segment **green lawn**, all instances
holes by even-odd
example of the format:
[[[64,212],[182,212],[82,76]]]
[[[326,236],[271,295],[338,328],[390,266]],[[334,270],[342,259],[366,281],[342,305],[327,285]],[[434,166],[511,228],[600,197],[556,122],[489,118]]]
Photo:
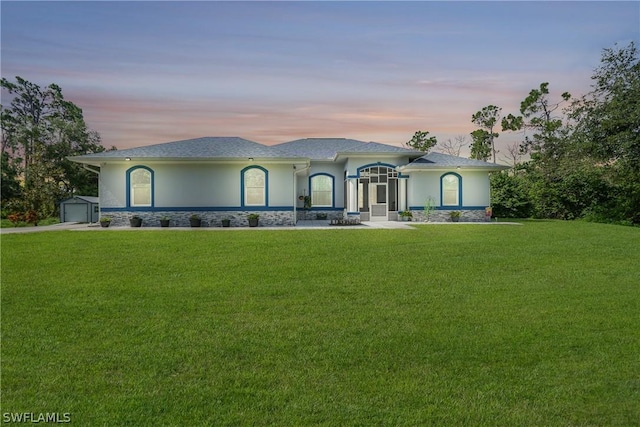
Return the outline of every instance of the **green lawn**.
[[[70,412],[72,424],[109,426],[214,425],[375,425],[556,426],[581,425],[623,426],[640,424],[640,229],[579,222],[525,222],[523,226],[417,226],[415,230],[249,230],[220,232],[203,230],[68,232],[2,235],[2,412]]]
[[[8,219],[0,219],[0,228],[4,228],[25,227],[33,227],[33,224],[29,224],[21,220],[17,225],[13,223]],[[56,224],[60,222],[59,218],[55,218],[46,218],[38,221],[38,226],[43,226]]]

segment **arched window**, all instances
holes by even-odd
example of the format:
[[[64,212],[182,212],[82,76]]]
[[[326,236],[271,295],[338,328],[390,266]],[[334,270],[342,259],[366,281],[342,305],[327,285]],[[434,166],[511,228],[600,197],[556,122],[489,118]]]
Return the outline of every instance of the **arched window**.
[[[313,207],[333,207],[334,203],[334,196],[333,192],[334,182],[334,177],[327,174],[317,174],[310,177],[311,199],[311,203]]]
[[[267,191],[268,173],[266,169],[258,166],[252,166],[242,170],[242,175],[241,175],[243,195],[242,200],[243,206],[268,206]]]
[[[441,206],[460,207],[461,205],[461,178],[458,174],[452,173],[447,173],[441,177]]]
[[[144,166],[135,166],[127,171],[127,205],[130,207],[149,207],[153,206],[153,170]]]

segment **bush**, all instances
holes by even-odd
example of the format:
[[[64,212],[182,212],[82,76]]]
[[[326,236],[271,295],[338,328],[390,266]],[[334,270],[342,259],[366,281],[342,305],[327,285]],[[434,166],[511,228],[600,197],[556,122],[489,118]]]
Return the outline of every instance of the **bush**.
[[[492,174],[490,178],[492,191],[491,196],[491,205],[493,209],[493,216],[501,218],[526,218],[532,216],[532,207],[527,187],[526,178],[516,172],[516,174],[511,174],[506,171]]]

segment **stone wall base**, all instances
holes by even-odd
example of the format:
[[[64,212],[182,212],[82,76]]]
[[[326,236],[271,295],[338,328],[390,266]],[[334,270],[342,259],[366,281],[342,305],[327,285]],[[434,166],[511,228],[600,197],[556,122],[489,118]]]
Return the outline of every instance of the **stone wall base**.
[[[231,227],[249,227],[247,216],[251,213],[256,213],[260,215],[259,220],[259,227],[279,226],[291,226],[295,225],[292,211],[227,211],[181,212],[169,211],[165,212],[161,211],[145,212],[135,211],[137,212],[101,212],[101,216],[112,218],[111,226],[118,227],[130,226],[129,220],[133,215],[137,215],[143,219],[142,227],[160,227],[160,219],[164,216],[170,218],[170,227],[190,227],[190,217],[195,214],[202,218],[201,227],[222,227],[222,219],[230,219]]]
[[[334,220],[342,219],[344,215],[343,211],[329,210],[315,210],[306,211],[302,209],[297,209],[297,220],[318,220],[318,214],[322,214],[327,215],[325,219],[329,221]]]
[[[484,210],[434,210],[429,213],[429,221],[434,222],[452,222],[450,215],[451,212],[456,211],[461,212],[459,222],[489,222],[491,218],[487,218]],[[425,214],[423,210],[412,210],[413,217],[413,221],[420,222],[425,222],[426,220]]]
[[[165,216],[170,218],[170,227],[190,227],[190,217],[196,213],[202,220],[201,227],[222,227],[222,219],[230,219],[232,227],[249,227],[247,216],[251,213],[256,213],[260,215],[259,222],[259,227],[281,226],[295,226],[293,211],[224,211],[184,212],[164,211],[144,212],[137,211],[135,212],[101,212],[101,216],[112,218],[111,226],[118,227],[130,226],[129,219],[135,214],[143,219],[142,227],[159,227],[161,218]],[[343,219],[344,215],[342,211],[329,210],[325,211],[315,210],[311,211],[297,210],[297,220],[316,220],[319,212],[327,215],[326,221]],[[460,222],[486,222],[491,220],[485,216],[485,210],[461,210]],[[429,222],[452,222],[450,213],[454,210],[434,210],[429,213]],[[423,210],[413,210],[412,222],[425,222],[426,218]],[[349,215],[349,218],[357,218],[364,221],[369,220],[358,215]]]

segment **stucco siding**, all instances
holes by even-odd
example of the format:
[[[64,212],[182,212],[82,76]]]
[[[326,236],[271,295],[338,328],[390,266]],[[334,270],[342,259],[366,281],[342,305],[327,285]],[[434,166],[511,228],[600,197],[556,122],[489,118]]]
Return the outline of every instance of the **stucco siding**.
[[[112,165],[109,164],[101,166],[99,177],[99,190],[100,204],[101,208],[114,208],[126,206],[126,191],[125,187],[126,177],[126,171],[128,168],[123,165]]]
[[[307,195],[310,195],[309,181],[309,177],[318,174],[328,174],[334,178],[334,208],[344,208],[344,164],[326,163],[328,162],[312,162],[308,176],[305,176],[303,183]],[[298,190],[299,195],[303,193]]]
[[[271,165],[263,164],[262,167],[266,168],[269,172],[269,206],[293,206],[293,200],[294,196],[293,191],[293,181],[292,179],[294,171],[292,165],[288,165],[284,164],[280,165]]]
[[[448,173],[454,173],[458,175],[462,178],[462,206],[469,207],[490,206],[490,185],[488,173],[484,171],[474,171],[452,170],[450,171],[437,171],[411,172],[407,187],[408,197],[408,206],[421,207],[425,204],[427,197],[431,196],[435,202],[435,206],[441,206],[441,177]]]
[[[463,195],[463,206],[490,206],[490,183],[488,173],[484,171],[471,171],[460,173],[462,177]]]
[[[242,170],[249,166],[258,166],[268,171],[268,192],[269,206],[291,206],[293,197],[292,166],[284,164],[223,164],[217,163],[207,164],[203,163],[173,164],[148,162],[148,163],[117,165],[102,165],[100,176],[100,203],[103,208],[121,208],[127,206],[127,171],[138,166],[144,166],[153,171],[154,208],[211,207],[241,207],[242,190],[241,185]]]
[[[420,207],[424,206],[428,197],[432,198],[438,207],[440,204],[440,182],[439,178],[441,174],[440,172],[412,172],[407,182],[407,207]]]

